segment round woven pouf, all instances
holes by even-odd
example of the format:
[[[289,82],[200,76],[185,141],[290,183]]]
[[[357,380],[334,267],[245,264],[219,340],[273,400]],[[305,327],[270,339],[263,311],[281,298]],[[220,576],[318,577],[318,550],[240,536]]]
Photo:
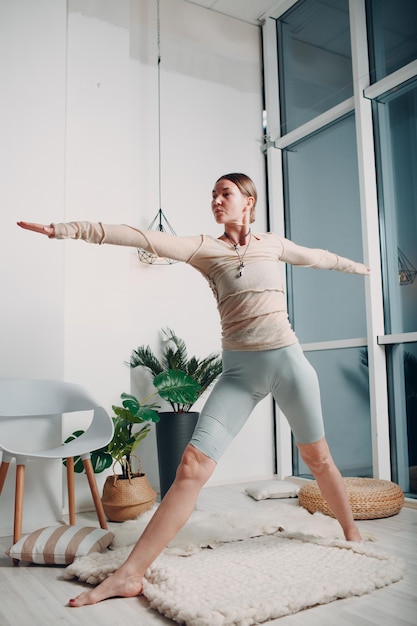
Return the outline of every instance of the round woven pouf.
[[[367,478],[352,478],[343,478],[345,484],[353,514],[355,520],[375,519],[389,517],[398,514],[404,503],[404,496],[403,492],[399,486],[391,481]],[[299,504],[305,508],[311,513],[319,512],[334,517],[334,516],[320,492],[316,481],[312,481],[301,486],[298,496]]]

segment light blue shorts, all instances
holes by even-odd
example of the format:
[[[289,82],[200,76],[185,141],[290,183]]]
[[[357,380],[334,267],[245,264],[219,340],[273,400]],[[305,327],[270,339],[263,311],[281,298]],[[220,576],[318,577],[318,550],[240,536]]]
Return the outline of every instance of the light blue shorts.
[[[300,345],[297,343],[290,346],[278,349],[259,351],[223,351],[223,370],[203,408],[190,443],[212,459],[218,461],[227,447],[242,427],[259,401],[271,393],[279,407],[287,419],[297,443],[305,444],[320,440],[324,434],[319,385],[316,372],[304,355]]]

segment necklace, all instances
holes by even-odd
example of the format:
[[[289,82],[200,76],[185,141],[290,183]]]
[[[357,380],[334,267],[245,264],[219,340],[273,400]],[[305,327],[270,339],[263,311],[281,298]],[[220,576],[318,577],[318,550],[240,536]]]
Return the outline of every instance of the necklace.
[[[239,264],[237,278],[239,278],[243,275],[243,271],[245,266],[244,263],[244,259],[250,243],[251,241],[251,231],[249,230],[244,236],[245,239],[249,234],[249,239],[244,251],[241,256],[238,249],[239,245],[239,242],[234,242],[226,232],[224,232],[224,236],[230,241],[233,248],[239,260]]]
[[[250,228],[247,232],[247,233],[240,237],[239,242],[240,243],[246,239],[251,233],[251,229]],[[233,241],[230,236],[225,230],[224,232],[224,236],[228,239],[230,240],[233,245],[237,245],[236,242]]]

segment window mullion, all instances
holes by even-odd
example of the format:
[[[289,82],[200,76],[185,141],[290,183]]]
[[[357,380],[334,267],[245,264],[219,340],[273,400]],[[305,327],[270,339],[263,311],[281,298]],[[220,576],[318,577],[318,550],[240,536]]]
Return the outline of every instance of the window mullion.
[[[302,139],[320,130],[324,127],[338,120],[344,116],[350,113],[354,110],[354,100],[353,97],[346,100],[295,129],[280,137],[275,137],[271,135],[275,148],[284,149],[296,143]]]
[[[415,60],[372,85],[365,88],[364,93],[365,97],[372,100],[377,98],[393,89],[397,88],[404,83],[417,77],[417,60]]]
[[[372,269],[371,276],[366,281],[366,300],[371,418],[372,435],[373,467],[374,476],[383,479],[391,479],[387,386],[386,362],[384,346],[378,345],[377,336],[384,333],[383,300],[380,249],[377,235],[379,231],[375,159],[371,102],[364,97],[364,91],[369,85],[369,70],[366,25],[365,0],[349,0],[356,127],[358,154],[359,180],[364,252],[365,261]]]
[[[282,152],[273,147],[268,140],[272,133],[278,134],[280,126],[279,92],[277,50],[276,22],[272,19],[268,19],[263,26],[263,48],[266,120],[266,162],[267,170],[270,230],[284,236],[284,210],[282,164]],[[276,440],[275,444],[276,454],[277,475],[280,479],[293,474],[292,444],[291,431],[287,421],[276,404],[274,409],[276,424]]]

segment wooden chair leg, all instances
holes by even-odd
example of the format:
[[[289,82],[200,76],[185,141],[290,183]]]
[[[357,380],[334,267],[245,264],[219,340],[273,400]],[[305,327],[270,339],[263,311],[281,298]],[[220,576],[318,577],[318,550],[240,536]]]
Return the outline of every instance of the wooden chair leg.
[[[10,464],[8,462],[4,461],[1,463],[0,470],[0,493],[1,495],[2,491]]]
[[[87,476],[95,507],[100,525],[100,527],[104,529],[108,529],[106,518],[103,508],[100,496],[94,474],[94,472],[90,458],[86,459],[82,459]]]
[[[75,525],[76,521],[75,506],[75,494],[74,471],[74,458],[72,457],[66,458],[67,476],[68,505],[69,511],[69,525]]]
[[[21,538],[22,534],[23,500],[24,496],[24,487],[25,469],[25,465],[21,464],[16,464],[16,477],[15,500],[14,521],[14,525],[13,542],[14,544]]]

